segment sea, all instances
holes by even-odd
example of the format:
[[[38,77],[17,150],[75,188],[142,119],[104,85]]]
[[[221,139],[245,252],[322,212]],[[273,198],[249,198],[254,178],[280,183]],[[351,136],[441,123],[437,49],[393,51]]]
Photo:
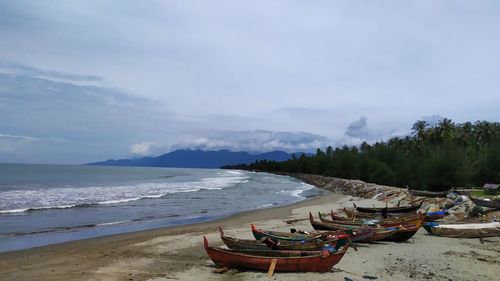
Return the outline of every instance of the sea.
[[[52,165],[0,164],[0,252],[18,250],[58,243],[114,234],[208,221],[245,211],[285,205],[323,194],[321,190],[290,177],[269,174],[235,170],[138,167],[115,167],[72,165]]]

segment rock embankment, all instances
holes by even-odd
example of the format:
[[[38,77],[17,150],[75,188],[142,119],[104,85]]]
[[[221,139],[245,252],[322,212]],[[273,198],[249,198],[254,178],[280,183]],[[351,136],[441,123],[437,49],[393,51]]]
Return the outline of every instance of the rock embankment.
[[[450,215],[445,218],[449,221],[457,221],[481,214],[481,212],[477,212],[477,206],[467,197],[454,194],[450,196],[444,197],[431,198],[417,197],[411,194],[408,189],[369,183],[359,180],[352,180],[329,177],[319,175],[303,174],[288,174],[291,176],[322,189],[353,196],[361,198],[367,198],[380,200],[386,202],[391,206],[402,205],[410,205],[425,199],[420,211],[425,212],[432,212],[447,209]]]

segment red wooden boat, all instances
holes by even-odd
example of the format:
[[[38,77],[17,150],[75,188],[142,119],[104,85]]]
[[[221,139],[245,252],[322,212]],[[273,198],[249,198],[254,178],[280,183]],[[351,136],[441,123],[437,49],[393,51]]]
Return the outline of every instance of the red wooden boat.
[[[228,250],[209,246],[206,238],[204,235],[204,246],[207,253],[211,260],[218,266],[224,266],[229,268],[257,270],[262,271],[268,271],[273,260],[276,260],[275,271],[290,272],[329,272],[333,266],[339,262],[350,246],[346,245],[339,251],[332,253],[325,251],[291,251],[269,250],[265,251],[251,250]]]

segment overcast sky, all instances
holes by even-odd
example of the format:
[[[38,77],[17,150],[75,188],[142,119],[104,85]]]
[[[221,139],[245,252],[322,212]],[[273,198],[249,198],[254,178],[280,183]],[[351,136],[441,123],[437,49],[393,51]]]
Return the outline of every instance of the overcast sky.
[[[47,1],[0,0],[0,162],[55,163],[81,163],[106,159],[153,155],[181,148],[223,149],[257,151],[281,150],[292,151],[309,151],[329,145],[356,144],[363,140],[372,142],[408,133],[414,121],[424,118],[435,119],[444,116],[458,122],[481,120],[500,121],[500,1],[245,1]]]

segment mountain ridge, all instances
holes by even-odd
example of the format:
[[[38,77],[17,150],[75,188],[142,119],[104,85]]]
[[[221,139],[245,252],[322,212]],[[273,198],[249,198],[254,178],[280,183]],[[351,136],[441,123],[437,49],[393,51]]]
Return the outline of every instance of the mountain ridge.
[[[282,151],[274,151],[256,154],[251,154],[247,152],[243,151],[234,152],[227,150],[206,151],[198,149],[193,150],[189,149],[183,149],[174,151],[154,157],[147,157],[128,159],[113,159],[85,164],[85,165],[102,166],[125,166],[148,167],[164,167],[187,168],[220,168],[221,166],[243,164],[249,164],[259,160],[279,161],[282,162],[290,159],[294,156],[298,157],[303,153],[289,153]]]

